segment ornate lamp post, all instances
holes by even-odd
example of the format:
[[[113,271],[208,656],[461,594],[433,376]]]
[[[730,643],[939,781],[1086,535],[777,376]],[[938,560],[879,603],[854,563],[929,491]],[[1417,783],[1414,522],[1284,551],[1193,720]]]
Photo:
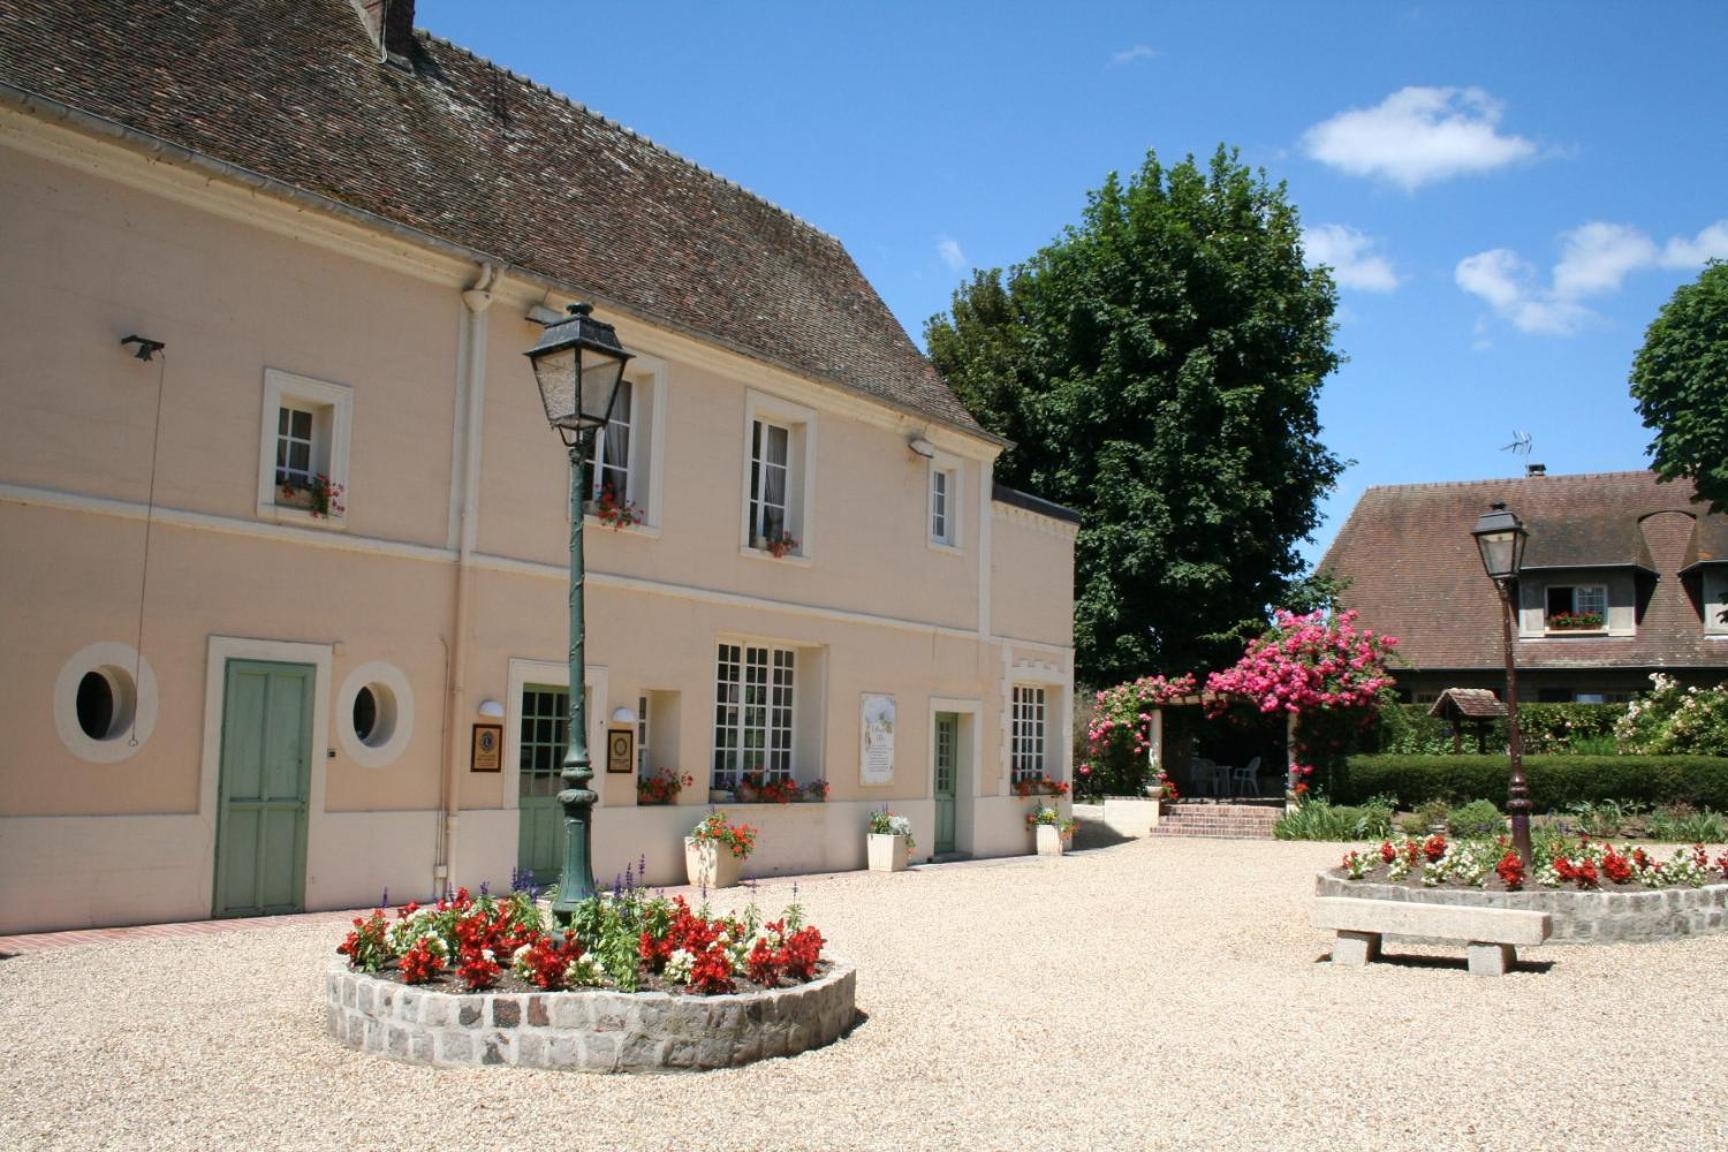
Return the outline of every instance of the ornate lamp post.
[[[1501,618],[1506,677],[1505,703],[1507,708],[1510,779],[1507,809],[1511,818],[1514,846],[1527,868],[1533,864],[1530,826],[1531,800],[1522,762],[1522,744],[1519,726],[1514,649],[1514,607],[1511,586],[1521,569],[1527,534],[1522,522],[1501,503],[1493,503],[1490,511],[1480,517],[1473,531],[1485,571],[1495,583],[1501,604]]]
[[[585,655],[583,524],[583,465],[592,456],[595,437],[611,418],[626,364],[632,355],[623,350],[611,325],[593,319],[589,304],[572,304],[567,318],[547,326],[538,343],[529,353],[548,421],[560,435],[570,455],[570,488],[569,695],[567,748],[562,763],[560,801],[564,812],[565,834],[561,876],[553,913],[558,922],[566,923],[576,906],[595,893],[589,835],[592,809],[597,797],[588,786],[593,777],[587,739],[584,683]]]

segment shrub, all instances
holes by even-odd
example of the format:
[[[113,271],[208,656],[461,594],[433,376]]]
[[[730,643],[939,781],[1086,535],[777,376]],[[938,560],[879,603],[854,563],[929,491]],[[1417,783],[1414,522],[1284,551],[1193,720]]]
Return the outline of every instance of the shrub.
[[[1574,803],[1567,810],[1572,818],[1570,822],[1580,833],[1597,838],[1608,838],[1621,835],[1628,825],[1643,809],[1643,805],[1629,802],[1625,803],[1612,799]]]
[[[1376,796],[1360,806],[1335,806],[1322,799],[1311,800],[1288,809],[1275,825],[1274,834],[1278,840],[1354,841],[1383,838],[1391,834],[1393,815],[1392,803]]]
[[[1519,710],[1521,733],[1527,755],[1571,753],[1577,755],[1612,755],[1619,751],[1615,739],[1615,724],[1628,712],[1627,704],[1556,704],[1522,703]],[[1410,704],[1382,707],[1375,724],[1356,745],[1361,752],[1402,755],[1452,755],[1453,739],[1449,722],[1428,716],[1429,704]],[[1489,723],[1483,742],[1489,752],[1504,752],[1507,745],[1507,731],[1504,719]],[[1461,754],[1478,755],[1478,739],[1474,725],[1465,725]]]
[[[1447,817],[1447,825],[1451,834],[1456,837],[1475,838],[1489,838],[1498,836],[1505,831],[1506,821],[1496,806],[1490,801],[1478,799],[1450,811]]]
[[[1728,757],[1674,756],[1526,756],[1525,767],[1536,812],[1559,811],[1579,803],[1607,800],[1646,805],[1680,803],[1728,811]],[[1393,796],[1400,805],[1412,807],[1432,799],[1486,797],[1503,806],[1509,770],[1505,756],[1422,756],[1384,755],[1353,757],[1334,777],[1333,799],[1344,804],[1377,795]]]
[[[1651,677],[1653,689],[1630,705],[1615,730],[1622,749],[1628,752],[1655,755],[1691,754],[1695,755],[1728,756],[1728,682],[1710,689],[1682,688],[1674,678],[1655,672]]]
[[[1646,821],[1647,832],[1654,839],[1678,843],[1720,843],[1728,840],[1728,822],[1720,813],[1707,809],[1700,811],[1687,804],[1671,804],[1657,809]]]

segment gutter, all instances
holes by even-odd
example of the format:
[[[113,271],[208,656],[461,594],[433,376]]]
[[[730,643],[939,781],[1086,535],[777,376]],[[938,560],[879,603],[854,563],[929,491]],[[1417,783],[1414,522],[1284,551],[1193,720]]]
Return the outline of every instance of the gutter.
[[[10,106],[31,115],[67,124],[89,135],[107,139],[157,161],[173,164],[240,185],[468,263],[493,266],[501,276],[531,284],[547,292],[596,303],[608,312],[720,347],[755,362],[838,389],[922,422],[934,421],[955,432],[1004,449],[1013,444],[982,429],[967,428],[920,409],[865,392],[776,359],[722,337],[658,314],[625,305],[609,295],[550,277],[474,247],[454,242],[321,194],[310,192],[287,182],[165,140],[112,119],[84,111],[0,79],[0,106]]]

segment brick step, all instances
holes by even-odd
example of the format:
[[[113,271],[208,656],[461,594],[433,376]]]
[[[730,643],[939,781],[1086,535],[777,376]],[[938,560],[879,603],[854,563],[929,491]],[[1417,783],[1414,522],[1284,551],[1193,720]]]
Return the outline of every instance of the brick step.
[[[1235,839],[1271,839],[1274,825],[1282,813],[1279,807],[1248,805],[1182,805],[1163,817],[1158,826],[1151,831],[1152,836],[1171,837]]]

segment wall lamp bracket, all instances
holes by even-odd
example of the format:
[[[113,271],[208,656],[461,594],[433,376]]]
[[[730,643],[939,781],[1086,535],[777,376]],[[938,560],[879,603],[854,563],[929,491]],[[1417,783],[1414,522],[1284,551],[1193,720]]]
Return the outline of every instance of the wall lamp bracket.
[[[145,362],[153,361],[155,354],[164,350],[166,345],[162,342],[133,334],[123,338],[121,342],[123,347],[134,344],[138,345],[137,349],[134,354],[136,359]]]

